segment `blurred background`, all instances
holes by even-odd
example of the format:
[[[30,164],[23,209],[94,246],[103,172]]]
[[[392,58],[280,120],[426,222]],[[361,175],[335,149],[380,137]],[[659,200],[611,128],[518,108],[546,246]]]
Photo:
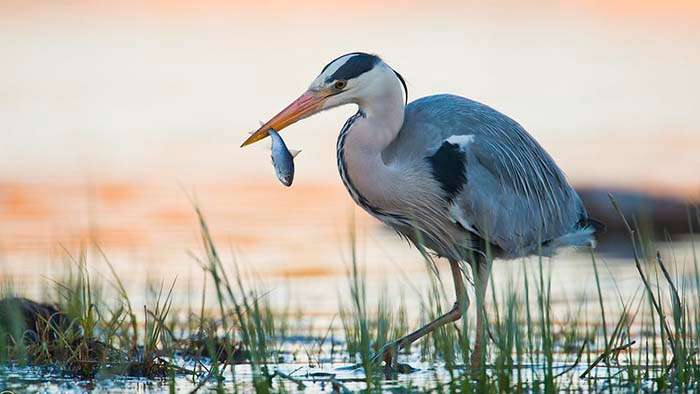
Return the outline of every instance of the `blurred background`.
[[[376,52],[407,79],[410,100],[434,93],[453,93],[481,101],[516,119],[548,150],[581,193],[593,214],[608,222],[613,232],[618,224],[608,205],[607,193],[612,192],[633,212],[643,212],[675,233],[687,230],[686,205],[700,196],[700,5],[693,0],[564,2],[510,1],[487,5],[461,2],[352,2],[124,1],[116,3],[80,1],[35,2],[4,0],[0,5],[0,262],[3,276],[30,292],[45,277],[60,271],[67,252],[98,243],[121,275],[134,279],[131,286],[141,286],[144,278],[178,278],[183,286],[203,276],[187,251],[198,250],[198,229],[191,199],[198,200],[221,247],[244,263],[253,272],[269,281],[318,283],[318,278],[342,276],[347,265],[349,218],[356,217],[362,259],[377,278],[399,266],[422,273],[420,256],[354,206],[340,182],[335,163],[335,140],[343,123],[356,109],[340,108],[293,125],[284,133],[289,146],[301,149],[294,186],[287,190],[276,181],[265,144],[238,149],[246,135],[300,94],[328,61],[348,51]],[[315,303],[334,302],[321,293],[307,297]]]

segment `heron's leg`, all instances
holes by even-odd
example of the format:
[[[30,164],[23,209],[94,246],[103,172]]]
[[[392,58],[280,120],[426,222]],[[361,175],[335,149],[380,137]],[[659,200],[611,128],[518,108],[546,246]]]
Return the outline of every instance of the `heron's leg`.
[[[419,339],[445,324],[459,320],[466,311],[469,305],[469,299],[462,278],[462,272],[457,261],[450,260],[450,265],[455,287],[455,293],[457,300],[450,310],[436,319],[415,331],[386,345],[378,352],[373,357],[371,361],[377,363],[384,360],[387,366],[392,366],[396,354],[399,350],[408,346]]]
[[[476,334],[474,348],[471,357],[470,364],[472,372],[478,371],[481,367],[484,355],[482,349],[485,344],[485,327],[486,311],[484,305],[490,272],[490,268],[486,258],[476,258],[472,264],[472,270],[475,281],[476,311],[477,315]]]

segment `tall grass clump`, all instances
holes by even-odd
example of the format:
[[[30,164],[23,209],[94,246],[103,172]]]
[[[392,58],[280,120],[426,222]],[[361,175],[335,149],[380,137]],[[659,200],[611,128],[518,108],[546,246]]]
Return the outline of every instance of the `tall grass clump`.
[[[42,303],[5,293],[0,303],[0,356],[4,361],[43,366],[52,366],[77,377],[90,379],[100,375],[119,374],[148,377],[164,377],[171,369],[172,365],[161,357],[166,346],[163,341],[166,319],[170,310],[172,286],[167,294],[160,293],[154,308],[143,307],[143,317],[145,324],[142,341],[138,343],[138,319],[131,308],[125,308],[123,303],[128,303],[128,298],[117,298],[115,303],[108,304],[103,283],[89,273],[86,250],[82,250],[76,257],[66,252],[69,265],[64,279],[53,281],[54,293],[48,293],[53,302]]]
[[[368,388],[380,387],[379,376],[374,373],[382,371],[373,357],[386,346],[390,346],[393,341],[408,333],[407,312],[403,296],[398,300],[398,304],[389,297],[387,287],[382,288],[376,297],[376,303],[373,307],[369,305],[365,271],[358,258],[356,233],[353,220],[350,227],[350,257],[346,274],[348,286],[349,301],[345,301],[343,296],[339,295],[340,306],[339,313],[342,325],[347,353],[351,362],[359,362],[365,373],[365,382]],[[403,349],[405,353],[411,349]]]
[[[214,357],[211,372],[220,377],[227,366],[233,365],[237,362],[233,346],[241,346],[252,369],[253,383],[256,392],[270,392],[273,373],[268,366],[274,364],[278,350],[273,343],[280,326],[276,322],[275,314],[263,294],[246,286],[237,264],[233,263],[235,279],[231,279],[225,269],[201,210],[196,208],[200,226],[202,242],[205,252],[205,259],[200,260],[202,267],[209,275],[215,289],[223,334],[223,345],[222,350],[228,357],[219,365],[218,358]],[[216,339],[209,338],[210,348]]]
[[[307,357],[319,361],[297,366],[302,372],[286,372],[279,359],[289,355],[283,346],[291,328],[286,313],[280,314],[272,308],[267,292],[252,283],[234,260],[225,264],[213,240],[202,212],[196,207],[203,252],[195,257],[205,278],[200,303],[184,307],[175,301],[175,282],[155,281],[149,284],[145,305],[135,305],[103,251],[94,249],[106,262],[112,276],[96,276],[84,250],[74,256],[67,252],[69,267],[64,277],[51,282],[40,303],[21,297],[9,281],[0,287],[0,362],[16,365],[49,366],[80,381],[119,376],[135,376],[167,382],[172,391],[177,390],[176,378],[185,379],[193,388],[229,392],[285,392],[291,386],[347,392],[352,388],[365,391],[497,393],[523,392],[697,392],[700,388],[700,270],[694,237],[700,213],[689,209],[691,257],[685,258],[659,246],[645,222],[624,216],[615,204],[628,236],[632,255],[626,277],[613,275],[608,260],[592,252],[584,269],[591,271],[582,292],[569,299],[566,285],[556,279],[557,260],[539,257],[508,263],[518,267],[510,277],[490,279],[485,310],[477,312],[474,298],[461,321],[441,327],[399,355],[423,370],[407,377],[390,368],[379,369],[372,357],[386,345],[409,332],[409,322],[417,327],[443,314],[454,302],[451,290],[447,292],[432,260],[425,255],[427,279],[422,286],[413,286],[420,310],[408,311],[404,299],[392,299],[386,285],[376,292],[368,286],[367,273],[358,255],[356,233],[352,227],[346,285],[339,295],[339,314],[345,339],[342,361],[363,366],[365,375],[334,368],[336,347],[332,338],[329,357],[323,344],[336,333],[332,322]],[[486,314],[483,356],[475,370],[470,369],[471,354],[475,344],[475,313]],[[468,266],[462,272],[464,281],[470,280]],[[678,241],[666,234],[666,246]],[[314,337],[313,328],[308,328],[307,337]],[[617,282],[627,285],[623,292]]]

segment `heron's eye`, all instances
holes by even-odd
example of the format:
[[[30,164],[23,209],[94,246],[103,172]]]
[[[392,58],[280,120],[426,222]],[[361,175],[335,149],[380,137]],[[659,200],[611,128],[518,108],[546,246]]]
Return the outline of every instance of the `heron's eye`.
[[[347,85],[347,81],[343,80],[339,80],[334,83],[335,90],[336,89],[341,90],[345,88]]]

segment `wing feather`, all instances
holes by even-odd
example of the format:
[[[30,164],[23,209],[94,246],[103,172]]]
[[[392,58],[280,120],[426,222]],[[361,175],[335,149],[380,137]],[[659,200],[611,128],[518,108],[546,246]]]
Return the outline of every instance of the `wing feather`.
[[[445,206],[454,221],[463,220],[488,241],[494,243],[511,255],[522,255],[548,241],[577,231],[577,223],[587,215],[578,196],[568,183],[563,173],[546,152],[522,126],[507,116],[487,106],[465,98],[449,95],[428,96],[413,102],[407,108],[404,125],[397,140],[384,152],[388,160],[397,156],[413,157],[418,156],[431,157],[450,139],[456,142],[455,136],[471,136],[468,143],[461,144],[465,166],[465,185],[459,193],[450,197]],[[453,216],[457,207],[462,211],[459,219]]]

